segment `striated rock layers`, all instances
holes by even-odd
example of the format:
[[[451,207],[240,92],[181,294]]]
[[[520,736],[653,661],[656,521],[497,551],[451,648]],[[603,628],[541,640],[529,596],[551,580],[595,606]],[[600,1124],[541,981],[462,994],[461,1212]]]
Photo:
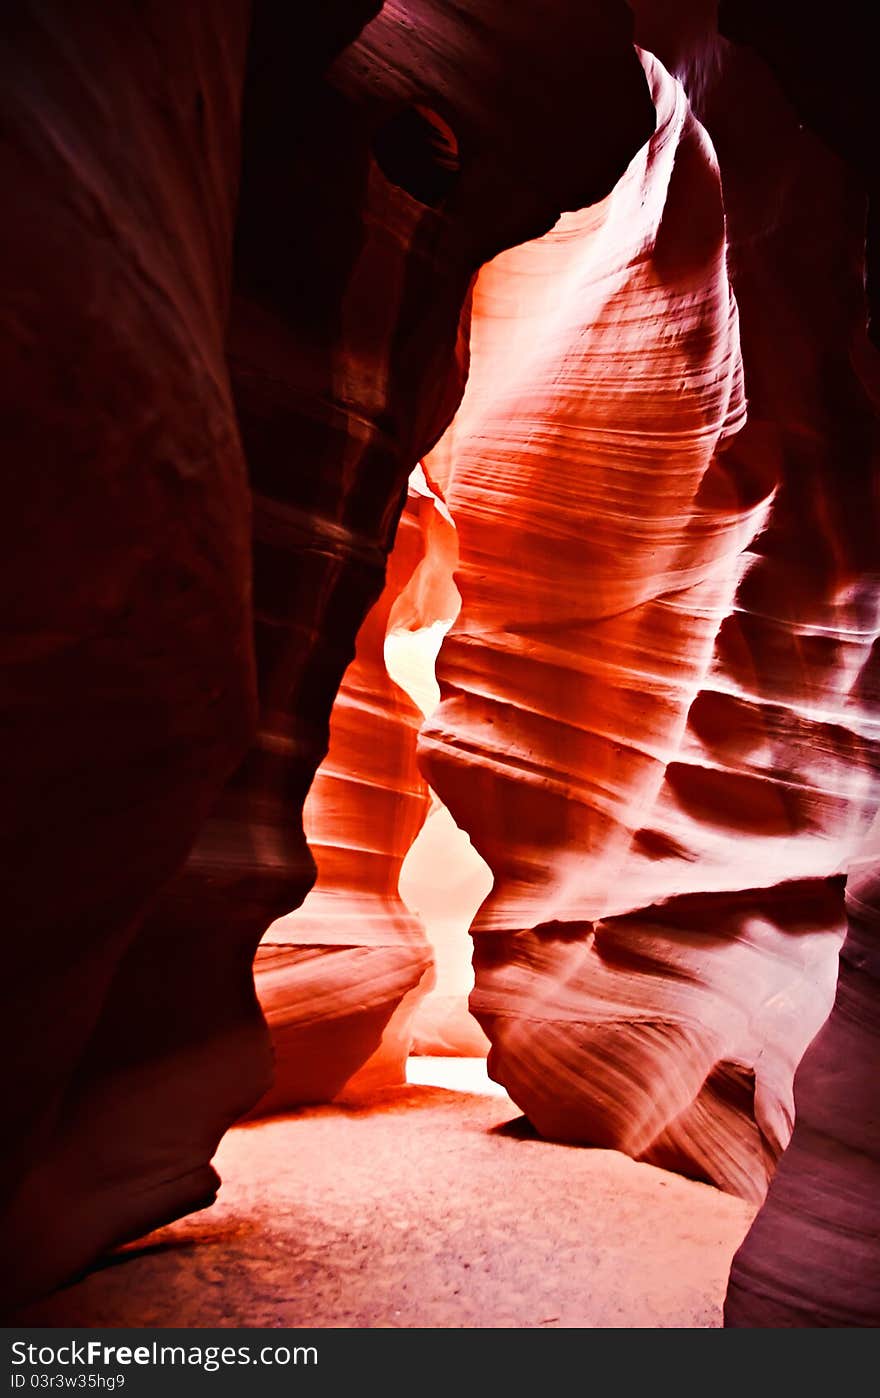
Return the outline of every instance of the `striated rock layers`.
[[[405,1061],[411,1052],[484,1055],[489,1045],[466,1006],[472,983],[470,921],[491,884],[491,876],[421,776],[416,757],[418,729],[438,700],[433,672],[437,648],[460,606],[452,575],[458,560],[457,534],[447,511],[418,467],[412,474],[382,593],[358,633],[355,656],[345,673],[331,713],[329,750],[313,781],[304,808],[304,830],[318,869],[316,884],[299,910],[277,920],[264,936],[255,961],[255,986],[272,1037],[274,1082],[251,1114],[259,1115],[405,1081]]]
[[[79,5],[18,3],[0,18],[0,166],[10,203],[0,236],[0,391],[4,429],[2,540],[2,799],[0,809],[4,966],[0,1056],[7,1143],[0,1168],[0,1253],[16,1265],[11,1285],[25,1290],[50,1284],[120,1233],[148,1227],[167,1211],[181,1170],[150,1091],[140,1092],[139,1059],[153,1055],[152,993],[120,992],[118,979],[150,899],[181,863],[222,783],[246,750],[254,723],[255,687],[249,602],[250,548],[247,480],[224,355],[230,288],[249,5],[188,6],[156,0],[135,8],[84,0]],[[138,1023],[136,1046],[97,1060],[90,1047],[109,1009]],[[101,1106],[112,1099],[124,1113],[116,1129],[132,1136],[129,1159],[118,1167]],[[188,1013],[185,983],[168,1032],[184,1037]],[[169,946],[161,974],[176,983],[178,952]],[[203,1177],[184,1187],[192,1203],[209,1191]],[[151,1121],[145,1137],[135,1128],[140,1114]]]
[[[428,813],[431,797],[416,763],[416,735],[423,713],[387,673],[384,648],[392,617],[400,630],[424,629],[456,607],[450,594],[454,529],[422,479],[412,482],[389,562],[385,588],[358,633],[355,657],[346,672],[331,714],[329,749],[310,790],[304,809],[304,829],[318,869],[317,883],[300,910],[274,922],[259,948],[255,965],[256,988],[273,1039],[274,1083],[256,1110],[265,1112],[298,1104],[331,1100],[359,1069],[358,1084],[403,1081],[415,1007],[431,981],[433,958],[421,921],[410,912],[397,893],[402,864]]]
[[[361,622],[379,593],[410,470],[446,427],[462,390],[467,344],[460,322],[475,269],[506,246],[545,233],[561,212],[603,198],[655,124],[646,84],[631,47],[631,15],[620,0],[522,6],[391,0],[354,43],[377,0],[296,6],[146,2],[136,7],[25,1],[0,23],[3,178],[16,199],[3,231],[3,397],[9,439],[4,554],[5,909],[12,947],[3,1012],[6,1114],[15,1148],[4,1160],[3,1249],[20,1260],[11,1289],[27,1294],[66,1276],[111,1244],[212,1199],[218,1179],[208,1164],[222,1130],[267,1088],[272,1070],[250,966],[265,928],[298,904],[314,879],[299,820],[302,802],[327,746],[329,711]]]
[[[875,1327],[880,1325],[880,1267],[877,1260],[880,1235],[880,985],[880,827],[876,828],[871,850],[851,866],[846,889],[848,931],[841,955],[836,999],[830,1018],[807,1051],[795,1078],[796,1123],[792,1140],[771,1183],[768,1196],[733,1263],[725,1310],[726,1326],[813,1327]]]
[[[473,301],[470,380],[457,418],[430,459],[460,534],[462,612],[438,659],[443,702],[422,736],[423,771],[493,871],[496,886],[474,922],[476,983],[470,1005],[491,1040],[490,1070],[545,1135],[615,1148],[757,1199],[792,1129],[794,1067],[830,1009],[843,926],[843,873],[877,803],[877,750],[870,676],[878,613],[868,577],[877,520],[872,496],[875,444],[872,410],[847,353],[860,301],[855,202],[831,158],[792,143],[793,117],[758,84],[771,134],[747,126],[747,67],[728,69],[719,138],[728,221],[727,240],[717,159],[680,86],[646,53],[659,128],[602,205],[563,217],[550,234],[499,257],[479,275]],[[757,195],[750,186],[762,140],[786,176],[773,166]],[[724,66],[715,52],[700,75],[704,92]],[[742,343],[727,270],[729,257],[742,319]]]
[[[876,764],[877,685],[877,478],[880,365],[865,336],[865,320],[877,344],[877,199],[876,88],[867,12],[858,0],[842,0],[832,18],[786,0],[768,7],[751,0],[720,0],[718,37],[712,0],[689,0],[670,11],[664,0],[635,0],[638,38],[666,59],[683,79],[715,139],[723,173],[733,276],[742,315],[750,419],[773,446],[780,483],[773,523],[751,575],[749,652],[766,685],[788,654],[789,689],[860,737],[853,765]],[[866,933],[876,917],[865,853],[848,884],[849,925],[834,1013],[797,1072],[795,1135],[761,1213],[734,1266],[726,1323],[754,1325],[876,1324],[880,1315],[876,1286],[880,1268],[876,1203],[876,1009],[869,1006],[877,985],[864,950]],[[825,786],[828,744],[817,745],[816,782]],[[753,455],[760,439],[743,442]]]

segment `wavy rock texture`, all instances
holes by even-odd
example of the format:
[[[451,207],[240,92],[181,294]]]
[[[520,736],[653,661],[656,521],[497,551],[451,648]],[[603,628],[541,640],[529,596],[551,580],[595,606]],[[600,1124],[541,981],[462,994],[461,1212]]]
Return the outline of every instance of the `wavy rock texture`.
[[[0,167],[11,205],[0,234],[0,393],[5,436],[2,529],[2,884],[5,992],[1,1009],[4,1121],[8,1133],[0,1186],[0,1252],[15,1263],[14,1287],[48,1285],[125,1229],[137,1231],[173,1209],[187,1164],[170,1153],[150,1095],[139,1096],[139,1057],[150,1050],[153,1004],[120,989],[120,978],[146,905],[184,858],[214,798],[252,738],[255,698],[250,611],[249,498],[224,354],[230,287],[248,5],[190,6],[184,23],[177,3],[112,6],[86,0],[77,5],[19,3],[0,20]],[[150,1125],[146,1139],[131,1120],[131,1152],[119,1180],[102,1129],[102,1102],[122,1083]],[[141,1021],[140,1049],[97,1062],[92,1050],[101,1017],[110,1004]],[[189,1202],[206,1193],[205,1168],[181,1187]],[[178,975],[170,949],[162,974]]]
[[[454,530],[426,485],[414,478],[389,561],[385,589],[358,632],[355,658],[346,672],[331,714],[329,750],[310,790],[304,809],[304,829],[318,868],[317,883],[300,910],[272,924],[257,954],[254,981],[272,1037],[275,1060],[274,1083],[256,1110],[265,1112],[303,1103],[330,1101],[356,1073],[358,1087],[404,1082],[414,1009],[432,978],[433,956],[420,919],[409,911],[397,892],[402,864],[427,816],[431,797],[416,763],[416,735],[424,715],[386,669],[385,648],[392,613],[399,628],[425,629],[457,603],[450,595]]]
[[[399,878],[400,898],[423,923],[433,953],[434,971],[432,986],[416,1006],[409,1030],[409,1052],[420,1055],[486,1057],[489,1042],[468,1009],[468,995],[473,987],[471,922],[492,885],[492,873],[433,792],[428,816],[404,859]],[[437,653],[460,608],[460,597],[453,578],[459,561],[457,532],[445,506],[434,493],[437,484],[428,485],[420,468],[418,474],[438,504],[431,517],[435,525],[421,575],[424,581],[417,594],[410,589],[395,609],[394,624],[385,641],[385,658],[389,673],[418,705],[422,715],[429,718],[441,700],[435,674]]]
[[[725,1325],[776,1327],[875,1327],[880,1325],[880,1269],[877,1264],[880,1229],[880,1097],[877,1068],[880,1057],[880,831],[874,831],[873,848],[851,867],[846,892],[848,930],[842,952],[835,1004],[830,1017],[801,1062],[795,1081],[796,1122],[791,1143],[783,1156],[763,1206],[733,1262],[725,1310]]]
[[[843,921],[842,872],[877,802],[875,734],[864,709],[877,610],[859,581],[868,571],[866,523],[872,516],[870,414],[854,372],[829,362],[817,328],[835,297],[853,308],[855,264],[834,256],[826,231],[846,223],[846,199],[832,200],[803,264],[781,251],[804,240],[753,248],[758,198],[745,192],[745,160],[731,162],[732,264],[742,317],[750,423],[746,423],[738,324],[726,272],[725,229],[717,161],[679,86],[646,54],[659,130],[600,207],[562,218],[551,234],[499,258],[479,275],[474,297],[471,376],[459,415],[428,463],[443,484],[460,536],[462,613],[439,657],[442,706],[422,737],[424,772],[495,873],[495,888],[476,919],[474,1011],[492,1041],[490,1069],[544,1134],[618,1148],[756,1199],[792,1128],[792,1071],[830,1008]],[[726,132],[735,127],[745,99],[738,71],[725,94]],[[841,434],[852,451],[846,489],[832,478]],[[846,312],[824,318],[846,340]],[[826,278],[814,296],[803,281]]]
[[[244,68],[249,7],[170,6],[159,0],[113,10],[88,0],[80,5],[22,3],[3,30],[4,176],[23,195],[4,231],[4,394],[13,424],[14,528],[5,556],[17,605],[8,629],[17,675],[3,706],[10,721],[12,881],[4,906],[21,935],[6,983],[15,985],[9,1118],[19,1143],[3,1240],[21,1261],[12,1288],[25,1295],[68,1275],[110,1244],[210,1200],[218,1182],[208,1163],[223,1129],[269,1085],[268,1041],[254,993],[251,962],[266,926],[301,901],[314,878],[298,812],[328,742],[329,712],[363,617],[379,595],[409,472],[446,426],[461,394],[467,346],[459,324],[476,267],[504,247],[547,230],[562,209],[603,197],[653,128],[653,108],[631,46],[631,17],[623,3],[543,4],[540,15],[477,3],[392,2],[353,44],[376,0],[296,8],[256,0]],[[250,742],[256,653],[259,737],[216,802],[216,789]],[[239,436],[252,490],[253,593],[247,556],[248,508]],[[242,80],[245,88],[239,199],[234,226]],[[583,141],[583,160],[571,163],[560,129]],[[185,869],[167,882],[201,829]]]
[[[409,1052],[485,1054],[488,1044],[466,1005],[471,984],[469,924],[492,878],[422,778],[416,760],[416,739],[425,713],[437,704],[434,662],[439,643],[460,605],[452,574],[458,560],[457,535],[448,513],[418,468],[413,473],[389,563],[385,588],[358,633],[355,658],[346,671],[331,713],[329,749],[311,787],[304,808],[304,830],[318,869],[317,883],[301,909],[273,923],[256,954],[255,985],[272,1038],[275,1080],[252,1114],[258,1115],[404,1082]]]
[[[768,695],[825,720],[815,731],[815,799],[857,789],[860,776],[876,766],[877,669],[876,498],[880,366],[865,337],[865,318],[877,344],[877,202],[876,87],[866,9],[855,0],[843,0],[832,18],[785,0],[768,8],[749,0],[723,0],[718,8],[723,40],[715,32],[715,5],[695,0],[670,8],[662,0],[636,0],[637,36],[681,75],[717,143],[725,186],[734,285],[741,306],[753,436],[745,442],[753,458],[763,438],[780,483],[774,523],[748,582],[756,589],[746,605],[757,615],[731,651],[751,667]],[[878,1154],[869,1121],[876,1115],[876,1026],[868,999],[872,981],[860,949],[872,913],[870,883],[863,867],[847,893],[850,921],[834,1015],[805,1058],[796,1080],[798,1124],[765,1206],[736,1263],[727,1310],[728,1325],[876,1324],[879,1257],[876,1203],[869,1192]],[[850,774],[840,764],[848,740],[854,746]],[[845,1037],[849,1062],[834,1060]]]
[[[410,470],[446,427],[461,394],[468,339],[461,322],[474,273],[484,256],[551,223],[564,203],[602,196],[655,121],[647,89],[631,50],[631,21],[624,6],[550,6],[545,34],[535,47],[533,18],[495,20],[475,1],[456,9],[424,1],[389,6],[335,62],[325,82],[291,86],[283,23],[268,15],[253,37],[228,356],[253,495],[255,644],[260,705],[259,739],[204,825],[186,868],[157,904],[146,934],[163,945],[184,935],[195,956],[207,957],[220,928],[240,971],[224,983],[197,990],[208,1023],[222,1025],[223,1052],[249,1080],[254,1099],[269,1086],[264,1034],[245,965],[267,927],[303,902],[315,872],[301,827],[301,806],[328,744],[330,710],[365,613],[380,593]],[[577,171],[548,148],[549,135],[566,118],[588,129],[604,105],[616,114],[608,138]],[[558,56],[572,40],[578,44],[578,64]],[[584,52],[597,85],[584,94]],[[476,35],[470,21],[478,8],[483,26]],[[294,175],[279,191],[278,169]]]

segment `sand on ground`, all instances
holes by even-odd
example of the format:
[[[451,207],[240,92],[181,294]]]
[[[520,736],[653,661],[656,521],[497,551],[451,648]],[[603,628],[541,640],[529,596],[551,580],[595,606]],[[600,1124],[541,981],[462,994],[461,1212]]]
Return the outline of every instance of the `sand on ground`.
[[[318,1108],[234,1129],[223,1140],[215,1163],[224,1181],[217,1203],[120,1251],[80,1281],[19,1313],[20,1323],[67,1326],[288,1327],[526,1327],[651,1328],[719,1326],[729,1264],[754,1214],[753,1205],[611,1151],[560,1145],[536,1139],[508,1098],[415,1084],[378,1093],[372,1100]]]

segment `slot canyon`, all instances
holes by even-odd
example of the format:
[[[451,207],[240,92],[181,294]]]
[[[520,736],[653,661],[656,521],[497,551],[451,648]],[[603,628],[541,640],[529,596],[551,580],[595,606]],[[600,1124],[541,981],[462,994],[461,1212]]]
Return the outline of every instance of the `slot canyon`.
[[[793,0],[324,0],[295,7],[270,0],[18,0],[0,16],[0,161],[10,200],[0,239],[4,472],[2,625],[4,998],[0,1023],[7,1135],[0,1192],[4,1316],[34,1326],[862,1328],[880,1325],[880,349],[877,116],[868,6],[849,0],[810,14]]]

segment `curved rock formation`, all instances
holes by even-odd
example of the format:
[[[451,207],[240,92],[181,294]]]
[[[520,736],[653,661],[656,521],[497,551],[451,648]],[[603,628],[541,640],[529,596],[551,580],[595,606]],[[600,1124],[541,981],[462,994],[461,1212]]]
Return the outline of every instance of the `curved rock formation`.
[[[329,748],[304,805],[304,829],[318,868],[317,883],[300,910],[276,921],[264,937],[255,962],[255,984],[272,1037],[275,1065],[273,1085],[256,1110],[265,1112],[303,1103],[330,1101],[359,1069],[359,1083],[403,1082],[414,1008],[429,983],[433,959],[422,925],[397,893],[401,867],[429,810],[430,796],[416,763],[416,737],[423,713],[387,672],[384,652],[392,613],[400,627],[426,627],[450,605],[451,566],[442,566],[453,531],[428,489],[413,480],[389,561],[385,588],[358,633],[355,658],[346,672],[331,714]]]
[[[877,1264],[880,1227],[880,1090],[877,1068],[880,1057],[880,827],[876,828],[872,846],[851,868],[846,888],[848,931],[841,955],[836,999],[830,1018],[805,1055],[795,1078],[796,1122],[793,1137],[773,1179],[766,1200],[733,1263],[725,1311],[725,1325],[754,1327],[877,1327],[880,1323],[880,1269]]]
[[[414,470],[389,563],[385,588],[358,633],[355,657],[345,673],[331,713],[329,749],[304,803],[304,830],[318,869],[317,882],[301,909],[274,922],[263,939],[254,964],[257,992],[272,1037],[274,1082],[251,1114],[259,1115],[405,1081],[405,1062],[410,1052],[485,1054],[488,1044],[466,1005],[471,984],[469,924],[492,879],[421,776],[416,759],[416,735],[426,713],[436,706],[433,670],[437,647],[460,605],[452,574],[458,560],[456,530],[420,468]]]
[[[489,1042],[468,1010],[468,995],[473,986],[471,922],[492,886],[492,874],[433,792],[430,810],[400,869],[399,896],[424,925],[434,957],[434,978],[428,993],[418,1003],[411,1023],[409,1051],[416,1055],[486,1056]],[[394,679],[417,703],[424,717],[430,717],[441,699],[435,673],[437,653],[460,608],[460,597],[453,580],[459,560],[457,532],[445,506],[435,494],[436,483],[428,484],[420,467],[418,475],[437,504],[430,516],[433,528],[418,590],[410,589],[399,601],[385,645],[386,666]]]
[[[284,73],[285,51],[269,23],[257,31],[245,112],[245,144],[228,355],[253,495],[255,637],[261,726],[256,745],[217,803],[183,872],[159,902],[150,925],[162,939],[185,928],[189,944],[207,949],[219,924],[239,957],[253,952],[266,927],[302,902],[314,875],[300,823],[301,805],[327,747],[330,709],[366,611],[379,592],[411,468],[443,431],[463,390],[468,338],[461,321],[475,269],[486,255],[552,222],[560,206],[606,193],[628,156],[653,127],[653,108],[630,47],[630,21],[622,5],[595,4],[576,16],[567,2],[550,8],[546,37],[535,49],[533,16],[487,26],[478,39],[468,24],[468,4],[451,16],[443,4],[424,1],[389,5],[333,65],[326,82],[292,93]],[[219,1007],[216,985],[206,1010],[221,1022],[239,1073],[248,1065],[256,1089],[263,1044],[248,981],[229,980],[227,1005]],[[548,151],[550,132],[564,119],[590,123],[605,104],[617,114],[608,139],[581,168]],[[583,57],[557,71],[565,38],[584,45],[598,86],[583,94]],[[279,201],[277,169],[295,141],[297,178]],[[532,99],[536,84],[553,95],[536,109]]]
[[[868,573],[873,441],[870,406],[852,369],[828,363],[829,344],[849,342],[857,266],[832,254],[850,211],[825,159],[816,244],[779,274],[796,199],[806,191],[786,160],[778,240],[754,244],[769,192],[748,193],[744,153],[735,143],[744,71],[728,70],[721,145],[733,273],[741,309],[750,418],[745,424],[737,320],[727,279],[724,213],[716,159],[679,86],[646,54],[659,117],[656,135],[602,206],[561,220],[550,235],[498,258],[480,274],[474,296],[471,373],[462,408],[428,464],[443,482],[461,540],[462,612],[437,665],[444,701],[422,738],[425,774],[494,871],[495,888],[476,920],[474,1011],[493,1043],[489,1068],[544,1134],[621,1149],[756,1199],[792,1128],[792,1071],[830,1007],[842,921],[842,872],[877,803],[877,747],[862,694],[877,623],[871,594],[858,581]],[[832,468],[841,431],[852,454],[846,490]],[[820,278],[821,292],[805,294],[804,280]]]
[[[124,1055],[97,1064],[88,1047],[107,1005],[141,1020],[144,1050],[152,1040],[150,996],[120,996],[116,982],[149,900],[182,862],[218,790],[251,741],[255,707],[250,596],[249,496],[224,354],[230,287],[249,5],[198,6],[182,24],[179,5],[158,0],[138,7],[84,4],[17,4],[0,19],[0,168],[11,206],[2,228],[0,387],[5,435],[2,528],[3,666],[2,887],[5,993],[0,1011],[5,1129],[0,1206],[3,1255],[16,1260],[15,1286],[45,1285],[69,1271],[117,1233],[119,1218],[106,1225],[107,1197],[120,1192],[125,1228],[135,1232],[166,1213],[178,1164],[165,1158],[162,1130],[155,1122],[145,1161],[138,1161],[139,1134],[122,1180],[103,1168],[100,1113],[92,1093],[138,1097],[138,1070]],[[169,947],[162,974],[173,980],[176,959]]]
[[[763,543],[764,594],[788,622],[792,640],[780,647],[780,624],[772,648],[779,670],[788,650],[788,694],[838,715],[860,737],[849,788],[866,758],[876,771],[876,624],[876,503],[878,364],[865,339],[865,287],[870,330],[876,345],[878,161],[873,118],[876,88],[865,6],[843,0],[832,18],[785,0],[768,8],[749,0],[720,0],[719,18],[722,34],[759,52],[769,65],[715,34],[715,5],[693,0],[671,12],[662,0],[634,0],[639,39],[665,57],[684,80],[717,142],[725,184],[733,275],[742,310],[752,421],[759,417],[776,451],[782,486],[774,529]],[[795,1138],[734,1269],[726,1322],[752,1325],[876,1324],[877,1220],[869,1183],[876,1175],[876,1147],[864,1123],[877,1109],[870,1084],[877,1043],[865,997],[852,1016],[853,984],[867,990],[871,977],[852,977],[853,908],[836,1008],[797,1074]],[[851,1061],[832,1076],[826,1070],[842,1040],[841,1019]],[[822,737],[816,748],[823,786],[829,746]],[[857,908],[864,898],[865,874],[846,899]],[[821,1103],[820,1086],[834,1094]]]
[[[8,1149],[0,1173],[0,1243],[18,1265],[9,1290],[26,1296],[69,1276],[111,1245],[214,1198],[216,1141],[240,1113],[331,1098],[353,1082],[399,1080],[407,1048],[478,1052],[485,1041],[461,1011],[467,965],[443,951],[430,997],[430,951],[413,906],[460,939],[460,912],[494,885],[476,919],[474,1011],[492,1043],[490,1067],[544,1135],[611,1146],[758,1200],[792,1129],[794,1068],[830,1009],[844,924],[843,878],[878,802],[878,361],[865,333],[866,205],[868,310],[878,297],[873,63],[848,0],[833,31],[787,1],[721,0],[722,32],[763,52],[767,63],[718,34],[714,0],[634,0],[641,63],[624,0],[551,0],[516,7],[487,0],[329,0],[321,5],[19,1],[0,21],[0,172],[12,197],[2,233],[0,388],[8,439],[3,544],[3,908],[9,930],[2,1023]],[[798,1070],[796,1135],[731,1275],[729,1325],[869,1325],[877,1322],[876,948],[880,885],[866,864],[850,874],[837,1005]],[[427,481],[444,491],[460,533],[463,610],[439,658],[442,703],[421,740],[424,771],[492,872],[450,870],[468,838],[444,820],[414,760],[419,711],[388,678],[394,638],[436,639],[456,610],[453,528]],[[264,930],[256,974],[277,1057],[276,1083],[251,965]]]
[[[7,828],[13,856],[5,909],[18,930],[16,957],[7,979],[20,996],[5,1017],[17,1149],[3,1229],[21,1294],[52,1284],[114,1242],[210,1200],[218,1182],[208,1163],[221,1133],[269,1084],[268,1043],[254,994],[251,961],[265,927],[301,901],[314,877],[298,813],[328,741],[329,712],[362,619],[379,594],[409,471],[445,428],[461,393],[467,342],[459,324],[476,267],[505,246],[545,231],[561,211],[604,196],[654,125],[650,100],[631,46],[631,16],[614,0],[525,8],[391,0],[355,44],[350,41],[378,3],[352,0],[312,7],[172,5],[156,0],[132,8],[23,2],[1,28],[5,187],[22,192],[4,232],[4,395],[13,429],[13,531],[5,552],[15,609],[8,625],[15,679],[2,704],[12,741]],[[260,735],[216,802],[216,790],[251,740],[254,648]],[[247,554],[248,510],[239,435],[252,488],[253,596]],[[558,131],[584,134],[583,158],[572,164]],[[244,102],[240,191],[234,225],[242,79]],[[188,864],[173,875],[199,830]]]

